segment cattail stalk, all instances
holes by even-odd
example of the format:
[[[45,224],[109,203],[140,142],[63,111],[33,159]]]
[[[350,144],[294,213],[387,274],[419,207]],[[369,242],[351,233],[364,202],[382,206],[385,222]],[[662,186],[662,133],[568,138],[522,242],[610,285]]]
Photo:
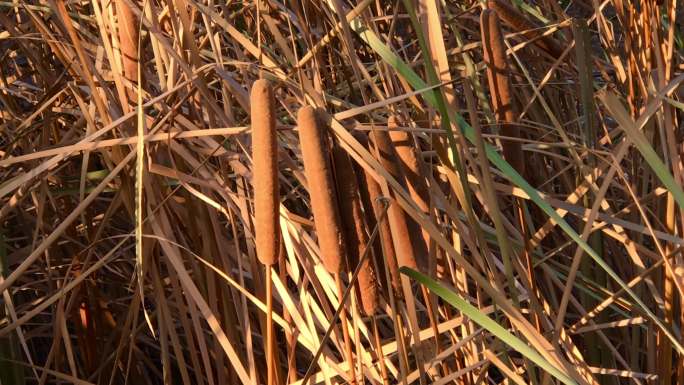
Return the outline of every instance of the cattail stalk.
[[[381,253],[381,257],[384,255],[384,259],[380,258],[380,261],[389,269],[390,280],[387,284],[391,284],[393,290],[396,296],[401,297],[401,293],[400,274],[398,270],[398,263],[392,237],[391,228],[388,219],[379,224]],[[369,197],[369,206],[374,215],[373,219],[378,218],[381,214],[383,210],[380,200],[383,197],[381,187],[375,179],[371,175],[366,173],[365,176],[365,184],[367,188]]]
[[[328,140],[326,130],[319,120],[315,109],[310,106],[304,106],[298,112],[297,119],[302,156],[314,220],[314,224],[318,239],[322,262],[327,271],[335,275],[338,297],[342,300],[343,292],[340,274],[342,263],[342,257],[346,252],[340,217],[336,201],[335,188],[329,163]],[[345,304],[341,303],[340,318],[346,350],[346,356],[350,366],[350,376],[352,384],[356,384],[356,378],[351,344],[345,308]]]
[[[412,198],[420,209],[424,212],[429,212],[429,193],[425,177],[425,173],[417,154],[416,149],[416,144],[411,134],[407,131],[396,129],[400,126],[396,117],[391,116],[388,121],[389,134],[399,159],[400,163],[408,184],[408,189]]]
[[[272,88],[267,80],[259,79],[253,85],[250,98],[251,108],[251,120],[253,155],[253,175],[255,218],[255,229],[257,258],[266,267],[266,298],[267,306],[266,339],[267,383],[271,385],[275,383],[274,352],[272,311],[272,281],[271,277],[272,265],[277,264],[280,248],[279,217],[279,195],[277,145],[274,96]]]
[[[279,200],[277,144],[275,114],[275,104],[273,91],[267,80],[261,79],[254,83],[251,93],[251,111],[253,154],[253,177],[255,209],[255,225],[257,257],[262,264],[270,266],[277,262],[280,247],[279,222]]]
[[[482,42],[492,105],[499,128],[500,134],[505,137],[501,140],[502,144],[504,157],[516,171],[524,175],[524,165],[522,148],[519,142],[512,142],[505,138],[515,138],[520,136],[519,128],[515,123],[516,117],[510,83],[509,72],[505,46],[497,12],[491,9],[482,10],[480,23]],[[513,268],[511,262],[511,249],[505,241],[501,246],[504,263],[504,269],[506,273],[511,293],[515,300],[517,297],[514,283]],[[504,241],[506,236],[503,232],[503,225],[500,221],[496,201],[494,201],[494,216],[495,226],[500,233],[499,237]],[[490,192],[493,194],[493,186]]]
[[[411,134],[405,131],[397,129],[399,126],[396,116],[391,116],[388,120],[389,135],[391,139],[407,183],[409,193],[411,197],[423,214],[429,215],[430,208],[429,203],[429,192],[425,178],[426,174],[421,166],[420,161],[416,153],[416,148]],[[425,301],[431,326],[435,334],[435,344],[438,352],[441,352],[437,322],[437,316],[433,300],[425,287],[420,287]],[[422,238],[427,252],[430,239],[429,231],[421,227]],[[428,271],[432,274],[436,269],[436,263],[428,263]]]
[[[417,223],[407,216],[403,209],[396,201],[395,193],[390,189],[389,193],[393,199],[388,210],[388,214],[398,265],[422,271],[427,271],[427,247],[421,235],[421,230]],[[380,130],[373,130],[371,134],[371,139],[375,146],[381,164],[402,186],[406,187],[405,177],[399,165],[396,153],[388,133]],[[411,332],[416,337],[420,330],[416,314],[413,294],[409,283],[406,277],[400,277],[401,285],[404,295],[403,299],[407,308],[412,310],[407,313]],[[423,367],[423,344],[416,344],[412,347],[416,357],[421,383],[425,380],[425,371]]]
[[[517,113],[513,101],[511,89],[510,71],[506,55],[506,51],[497,11],[488,8],[481,13],[481,31],[483,47],[492,104],[497,121],[500,125],[500,132],[504,137],[520,138],[520,131],[516,123]],[[525,177],[526,173],[524,156],[520,142],[501,139],[504,157],[518,173]],[[514,284],[513,274],[510,260],[512,251],[506,243],[502,242],[504,258],[505,269],[509,283],[511,294],[516,300],[517,296]],[[520,199],[514,199],[513,208],[520,232],[525,240],[528,230],[524,215],[524,202]],[[531,258],[527,249],[523,248],[520,256],[524,263],[527,270],[526,278],[530,292],[535,293],[536,288]],[[541,331],[541,325],[537,314],[532,313],[531,317],[537,329]],[[503,224],[497,223],[498,230],[502,231]],[[492,195],[494,187],[490,187]]]

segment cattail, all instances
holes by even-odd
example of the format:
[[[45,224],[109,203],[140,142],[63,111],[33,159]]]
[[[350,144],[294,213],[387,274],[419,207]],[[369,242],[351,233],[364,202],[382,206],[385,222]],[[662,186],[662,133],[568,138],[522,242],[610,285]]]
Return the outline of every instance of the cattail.
[[[384,261],[389,271],[391,281],[395,294],[401,296],[400,274],[397,267],[399,267],[392,237],[391,227],[388,218],[380,223],[379,228],[379,234],[381,242],[381,246],[382,254],[384,254]],[[382,217],[383,212],[382,204],[379,200],[382,196],[381,186],[378,183],[370,174],[365,173],[365,184],[368,190],[369,200],[370,206],[365,206],[371,208],[374,215],[373,219]]]
[[[358,183],[361,199],[363,203],[364,211],[369,229],[373,229],[377,224],[376,218],[382,218],[384,208],[379,200],[382,196],[381,187],[372,175],[356,164],[355,165],[358,177]],[[401,295],[400,280],[397,261],[388,220],[384,220],[380,222],[378,231],[379,242],[374,242],[373,245],[376,258],[377,266],[386,266],[389,271],[390,278],[392,286],[396,295]],[[355,137],[364,148],[369,148],[368,139],[366,133],[355,132]],[[388,291],[389,282],[384,282],[385,274],[379,274],[378,277]]]
[[[429,193],[422,166],[420,161],[416,153],[416,145],[410,133],[406,131],[395,129],[399,126],[396,118],[393,116],[388,119],[388,128],[390,128],[389,134],[397,154],[401,163],[402,169],[407,180],[408,184],[409,193],[420,209],[424,212],[429,212]]]
[[[117,11],[118,23],[117,27],[120,47],[123,65],[123,74],[126,79],[134,84],[137,83],[138,61],[138,44],[139,36],[137,19],[128,5],[125,1],[119,0],[115,2]],[[131,101],[135,101],[135,94],[132,89],[128,89],[128,96]]]
[[[303,161],[309,192],[315,227],[317,234],[322,261],[328,272],[335,274],[339,273],[341,266],[341,259],[345,252],[345,247],[342,234],[340,217],[337,208],[334,187],[329,161],[326,132],[316,115],[316,110],[310,106],[305,106],[298,111],[298,121],[299,135]]]
[[[408,188],[410,196],[424,214],[429,214],[429,192],[425,177],[426,174],[416,153],[416,145],[410,133],[402,130],[397,130],[398,125],[395,117],[391,116],[388,121],[389,134],[401,164],[401,167],[408,183]],[[429,243],[429,233],[423,228],[423,237],[426,243]]]
[[[390,205],[388,212],[388,216],[397,258],[398,265],[426,271],[427,263],[427,249],[425,243],[420,236],[421,231],[417,223],[407,216],[399,204],[394,200]],[[401,185],[406,186],[405,177],[401,169],[398,165],[397,156],[388,133],[385,131],[376,130],[371,132],[371,138],[380,156],[380,161],[383,166]],[[393,199],[395,195],[390,191]]]
[[[338,145],[333,147],[333,156],[335,168],[335,178],[338,194],[338,202],[345,236],[350,268],[355,269],[368,244],[368,236],[364,224],[364,219],[360,201],[359,190],[352,162],[343,148]],[[358,286],[363,312],[369,315],[374,314],[378,305],[377,300],[377,280],[374,267],[370,258],[366,258],[363,263],[358,275]]]
[[[513,6],[504,0],[489,0],[487,4],[488,8],[497,12],[503,21],[517,32],[528,31],[522,34],[528,39],[533,40],[540,36],[541,32],[535,29],[539,27],[529,20]],[[554,57],[561,57],[563,50],[559,45],[556,40],[549,36],[543,36],[535,41],[535,43]]]
[[[261,79],[254,83],[251,92],[251,120],[253,155],[253,178],[255,209],[255,228],[257,256],[261,263],[267,266],[271,266],[277,262],[280,248],[279,221],[279,200],[277,146],[275,112],[275,102],[272,88],[267,80]]]
[[[253,175],[255,218],[256,249],[258,258],[266,267],[266,301],[267,305],[266,336],[267,352],[266,356],[267,372],[267,384],[272,385],[275,378],[274,338],[272,320],[272,271],[271,266],[278,262],[281,249],[280,244],[279,221],[279,196],[277,146],[275,101],[272,87],[266,79],[260,79],[253,84],[250,97],[253,156]]]
[[[502,32],[496,10],[486,9],[481,14],[481,29],[484,58],[487,68],[487,74],[492,103],[496,119],[501,124],[500,132],[503,137],[518,138],[521,131],[515,123],[516,117],[515,108],[513,101],[510,83],[510,74]],[[520,142],[502,139],[504,158],[520,173],[524,172],[523,152]]]

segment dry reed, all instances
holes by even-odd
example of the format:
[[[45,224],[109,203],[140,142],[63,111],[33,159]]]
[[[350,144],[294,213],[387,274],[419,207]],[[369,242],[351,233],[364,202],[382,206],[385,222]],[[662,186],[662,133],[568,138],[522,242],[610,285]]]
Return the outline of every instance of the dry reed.
[[[275,384],[323,385],[346,382],[396,384],[684,384],[681,260],[684,169],[682,165],[682,69],[681,8],[678,1],[563,1],[490,0],[480,22],[481,2],[388,2],[367,0],[315,2],[257,2],[102,0],[0,1],[0,297],[0,381],[4,384]],[[356,287],[347,286],[346,249],[353,256],[365,241],[358,229],[363,215],[366,233],[378,224],[380,238],[373,245],[377,278],[384,290],[370,316],[359,317],[350,301],[370,310]],[[249,127],[267,115],[251,112],[249,88],[261,76],[277,84],[277,165],[272,141],[249,140]],[[398,272],[398,265],[418,266],[427,255],[420,229],[430,234],[429,274],[479,311],[475,318],[428,293],[426,287]],[[312,128],[317,161],[302,161],[295,120],[302,102],[330,111],[329,123]],[[344,142],[358,181],[358,195],[330,175],[328,129]],[[378,149],[363,150],[345,139],[349,130],[362,134],[390,116],[402,117],[409,133],[375,134]],[[476,324],[486,316],[500,324],[549,364],[535,365],[501,339],[500,331]],[[499,159],[497,143],[503,144],[503,156],[524,174],[525,183]],[[261,209],[259,179],[274,184]],[[324,186],[306,173],[319,166]],[[511,37],[503,41],[493,12]],[[546,371],[551,369],[571,378],[562,382]],[[272,148],[272,155],[256,155],[258,148]],[[424,195],[413,174],[428,184]],[[429,212],[419,229],[413,219]],[[507,136],[517,136],[523,154]],[[320,198],[329,200],[321,215]]]

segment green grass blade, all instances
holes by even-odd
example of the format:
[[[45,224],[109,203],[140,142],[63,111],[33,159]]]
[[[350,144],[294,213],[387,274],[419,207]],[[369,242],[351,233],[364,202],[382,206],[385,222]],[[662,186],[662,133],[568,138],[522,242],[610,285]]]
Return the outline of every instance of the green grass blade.
[[[456,308],[471,320],[488,331],[493,335],[559,380],[563,383],[569,385],[577,385],[576,381],[566,375],[540,355],[539,353],[517,337],[462,298],[457,294],[431,278],[421,273],[406,267],[401,267],[400,272],[414,279],[426,287],[435,294]]]

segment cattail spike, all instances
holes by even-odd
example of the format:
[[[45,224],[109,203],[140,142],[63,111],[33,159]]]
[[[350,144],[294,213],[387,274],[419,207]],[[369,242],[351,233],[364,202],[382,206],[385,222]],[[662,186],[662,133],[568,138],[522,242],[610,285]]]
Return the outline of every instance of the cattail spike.
[[[503,21],[517,32],[528,31],[522,34],[528,39],[533,40],[540,36],[541,32],[535,29],[539,27],[529,20],[512,5],[505,0],[490,0],[486,3],[488,8],[497,12]],[[556,58],[562,56],[563,50],[556,41],[550,36],[543,36],[534,42],[552,56]]]
[[[333,156],[336,174],[335,178],[338,194],[338,202],[345,235],[346,244],[349,257],[349,265],[352,270],[356,268],[368,244],[368,236],[364,223],[364,219],[360,201],[359,190],[356,177],[351,159],[341,146],[337,145],[333,149]],[[374,267],[370,258],[366,258],[363,263],[358,275],[358,285],[362,308],[365,314],[370,315],[375,313],[378,305],[377,300],[377,280]]]
[[[430,207],[430,203],[429,192],[425,176],[427,175],[416,152],[416,145],[412,136],[409,132],[396,129],[399,125],[396,117],[391,116],[388,121],[389,134],[400,162],[403,171],[407,181],[408,190],[411,197],[423,213],[429,215]],[[429,244],[430,236],[426,229],[422,229],[423,238],[426,245]]]
[[[488,9],[481,12],[481,30],[484,55],[484,60],[487,66],[487,73],[492,103],[496,119],[500,125],[500,134],[505,137],[514,138],[520,137],[519,127],[515,124],[516,118],[515,108],[510,83],[510,73],[506,55],[506,50],[497,13],[498,12]],[[502,139],[504,158],[519,172],[524,174],[524,167],[522,147],[520,142]]]
[[[267,80],[261,79],[254,83],[251,92],[251,120],[253,155],[253,179],[255,207],[255,228],[257,256],[261,263],[267,266],[271,266],[277,262],[280,248],[279,217],[279,195],[277,146],[275,112],[275,102],[272,88]]]
[[[391,231],[388,220],[383,220],[379,225],[379,242],[374,242],[374,250],[378,267],[382,266],[386,266],[389,272],[391,284],[395,295],[401,296],[400,278],[398,270],[398,265],[392,239]],[[382,196],[381,188],[377,181],[367,172],[359,166],[357,170],[359,177],[358,182],[369,228],[374,228],[377,223],[376,218],[380,218],[383,214],[384,210],[379,200]],[[365,148],[369,149],[369,144],[367,135],[357,131],[354,136]],[[385,274],[379,274],[378,277],[385,287],[389,296],[389,282],[385,282]]]
[[[118,21],[117,25],[120,48],[123,67],[123,74],[126,79],[133,84],[137,84],[138,58],[138,47],[139,33],[137,19],[127,3],[120,0],[115,1]],[[127,87],[127,93],[131,103],[136,100],[134,89]]]
[[[326,133],[325,129],[317,117],[316,110],[310,106],[306,106],[299,109],[297,118],[302,155],[314,220],[322,261],[327,271],[334,274],[340,273],[341,265],[341,258],[346,253],[343,238],[340,217],[337,209],[334,186],[330,169]]]
[[[405,212],[397,202],[393,201],[390,205],[388,212],[388,217],[396,252],[398,265],[426,271],[427,263],[427,249],[425,243],[420,236],[421,231],[417,223],[407,216]],[[371,132],[371,138],[379,153],[381,165],[401,184],[406,187],[405,177],[402,170],[398,166],[397,156],[388,133],[386,131],[376,130]],[[391,190],[391,198],[395,198]]]

